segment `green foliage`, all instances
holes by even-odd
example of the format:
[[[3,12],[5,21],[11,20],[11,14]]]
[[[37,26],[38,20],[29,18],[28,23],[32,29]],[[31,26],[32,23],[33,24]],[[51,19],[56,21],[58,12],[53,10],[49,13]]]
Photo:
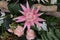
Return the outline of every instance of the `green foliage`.
[[[57,25],[59,23],[60,24],[60,19],[52,16],[48,16],[44,14],[41,17],[45,19],[47,24],[48,31],[44,31],[44,30],[38,31],[36,27],[33,28],[35,31],[37,35],[37,40],[60,40],[60,28],[59,28],[60,26]],[[18,10],[20,10],[22,8],[19,6],[19,3],[17,4],[13,7],[14,3],[12,3],[8,5],[9,9],[12,15],[13,14],[14,16],[16,16],[20,14]],[[2,30],[2,33],[0,33],[4,38],[7,34],[6,32],[4,33],[4,30],[3,29],[1,29]],[[30,4],[31,7],[32,3]],[[14,37],[12,37],[13,39],[14,40]],[[5,35],[3,36],[3,34]],[[3,28],[3,26],[2,27]],[[30,2],[30,1],[29,1]],[[14,25],[13,26],[14,26]],[[57,26],[56,25],[57,25]],[[0,28],[1,28],[1,27]],[[5,34],[6,34],[6,35]],[[13,35],[14,36],[14,35]]]

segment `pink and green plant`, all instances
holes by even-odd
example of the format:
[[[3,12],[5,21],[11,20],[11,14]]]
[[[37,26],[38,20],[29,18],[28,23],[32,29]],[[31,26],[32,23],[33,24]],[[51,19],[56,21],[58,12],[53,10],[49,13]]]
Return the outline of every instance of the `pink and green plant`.
[[[35,23],[37,26],[38,27],[42,27],[43,24],[41,23],[39,23],[39,21],[42,22],[46,21],[38,16],[40,16],[44,13],[39,13],[41,14],[38,13],[39,9],[36,10],[34,7],[30,9],[28,2],[26,4],[26,8],[25,6],[21,4],[21,6],[23,10],[24,11],[19,10],[23,15],[24,16],[20,16],[13,19],[17,21],[15,22],[24,22],[25,21],[24,25],[24,29],[27,27],[29,31],[31,27],[34,26]]]

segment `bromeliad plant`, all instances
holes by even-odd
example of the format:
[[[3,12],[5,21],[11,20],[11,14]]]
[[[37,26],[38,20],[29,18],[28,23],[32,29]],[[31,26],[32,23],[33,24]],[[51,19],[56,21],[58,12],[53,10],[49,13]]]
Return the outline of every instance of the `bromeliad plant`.
[[[25,20],[24,29],[27,27],[29,31],[31,27],[34,26],[35,23],[37,26],[38,27],[42,27],[43,24],[38,22],[41,21],[39,22],[43,22],[47,21],[41,18],[38,17],[41,16],[43,13],[38,14],[39,9],[37,9],[37,10],[33,8],[31,10],[28,3],[27,1],[26,6],[28,7],[24,7],[21,3],[22,10],[23,8],[23,11],[18,10],[24,15],[22,16],[20,16],[13,19],[17,21],[15,22],[24,22]]]
[[[30,9],[28,2],[26,3],[26,7],[23,5],[21,4],[21,7],[22,7],[23,11],[19,10],[23,14],[23,16],[20,16],[13,19],[13,20],[16,20],[16,22],[26,22],[24,23],[24,27],[22,28],[23,31],[20,30],[21,28],[20,28],[21,26],[20,27],[19,26],[16,29],[14,33],[16,35],[20,37],[19,34],[22,35],[26,27],[27,27],[27,32],[26,33],[27,33],[26,37],[28,40],[30,40],[35,38],[35,34],[34,31],[30,28],[33,27],[36,24],[38,29],[39,28],[39,29],[43,28],[45,30],[45,29],[48,29],[46,28],[46,25],[45,25],[46,23],[45,23],[46,20],[45,20],[39,17],[40,16],[44,13],[40,13],[40,14],[38,14],[39,9],[36,10],[35,8]],[[16,31],[18,31],[18,33],[15,33]],[[42,22],[42,23],[39,23],[39,22]],[[22,34],[19,33],[22,33]],[[19,30],[19,31],[18,31]],[[28,37],[27,37],[28,36]]]

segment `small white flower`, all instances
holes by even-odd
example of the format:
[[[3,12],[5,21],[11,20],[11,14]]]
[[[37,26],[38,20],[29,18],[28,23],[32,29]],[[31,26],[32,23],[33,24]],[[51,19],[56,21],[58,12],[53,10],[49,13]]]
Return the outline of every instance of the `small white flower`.
[[[4,21],[3,20],[5,17],[4,18],[5,14],[4,12],[1,12],[2,15],[0,17],[0,27],[1,25]]]
[[[36,0],[38,1],[39,4],[40,2],[40,0]]]
[[[12,13],[11,15],[11,19],[13,17]]]
[[[42,27],[43,30],[47,31],[47,25],[44,21]]]
[[[43,30],[47,31],[47,25],[44,21],[42,25],[43,26],[38,26],[37,24],[37,27],[39,31],[43,29]]]
[[[41,1],[44,3],[46,2],[44,1],[48,2],[48,0],[37,0],[38,2],[39,4],[40,2]],[[31,0],[34,1],[36,0]]]
[[[57,0],[51,0],[51,4],[57,4]]]
[[[0,13],[2,14],[1,17],[5,16],[5,13],[3,12]]]
[[[3,22],[3,20],[0,20],[0,27]]]

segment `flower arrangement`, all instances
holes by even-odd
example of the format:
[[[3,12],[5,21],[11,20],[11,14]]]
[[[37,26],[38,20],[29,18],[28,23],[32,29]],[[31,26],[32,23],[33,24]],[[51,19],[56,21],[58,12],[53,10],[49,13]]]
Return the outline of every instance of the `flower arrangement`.
[[[44,13],[40,13],[38,14],[39,9],[36,10],[35,8],[30,9],[28,2],[26,3],[26,7],[21,4],[21,6],[23,10],[23,11],[18,10],[24,15],[22,16],[20,16],[13,19],[14,20],[16,20],[16,22],[24,22],[25,20],[24,27],[22,27],[18,26],[14,31],[14,34],[18,36],[19,37],[23,35],[24,33],[25,28],[27,27],[27,31],[26,34],[27,32],[26,37],[27,39],[30,40],[35,38],[35,34],[33,30],[31,29],[32,25],[33,27],[35,23],[37,26],[37,28],[40,28],[38,29],[43,28],[44,30],[47,29],[45,24],[44,26],[46,20],[45,20],[41,18],[38,17],[40,16]],[[42,22],[44,23],[39,23],[39,21]]]
[[[29,1],[25,0],[25,2],[23,1],[23,3],[19,3],[19,1],[17,0],[17,3],[14,2],[14,3],[8,4],[8,2],[5,1],[2,1],[0,2],[1,3],[0,9],[1,8],[1,11],[0,11],[1,15],[0,15],[0,40],[53,40],[54,39],[54,40],[59,40],[60,37],[59,34],[60,34],[60,32],[59,32],[60,29],[59,29],[55,27],[57,22],[59,22],[59,19],[56,18],[51,16],[47,16],[44,11],[42,13],[41,10],[35,7],[32,7],[33,5],[31,6],[32,3],[30,1],[31,1],[31,0],[28,0]],[[48,2],[48,0],[36,0],[36,1],[38,1],[38,3],[40,3],[40,1],[42,2],[45,3],[45,2]],[[7,6],[9,6],[10,10],[9,11]],[[33,3],[35,0],[32,0]],[[4,4],[3,6],[2,4]],[[17,8],[15,9],[15,7]],[[27,3],[25,4],[25,3]],[[30,2],[30,3],[29,2]],[[22,10],[21,10],[22,9]],[[11,10],[11,11],[10,11]],[[56,21],[57,20],[57,21]]]
[[[24,28],[25,29],[27,27],[29,31],[32,25],[33,27],[35,23],[37,26],[38,27],[42,27],[43,24],[38,22],[40,21],[41,22],[45,22],[45,20],[41,18],[38,17],[41,16],[43,13],[38,14],[39,9],[37,9],[37,10],[33,8],[31,10],[28,3],[28,1],[26,4],[27,8],[25,7],[21,4],[21,6],[23,10],[23,11],[18,10],[24,15],[22,16],[20,16],[13,19],[17,21],[15,22],[21,22],[25,21]]]

